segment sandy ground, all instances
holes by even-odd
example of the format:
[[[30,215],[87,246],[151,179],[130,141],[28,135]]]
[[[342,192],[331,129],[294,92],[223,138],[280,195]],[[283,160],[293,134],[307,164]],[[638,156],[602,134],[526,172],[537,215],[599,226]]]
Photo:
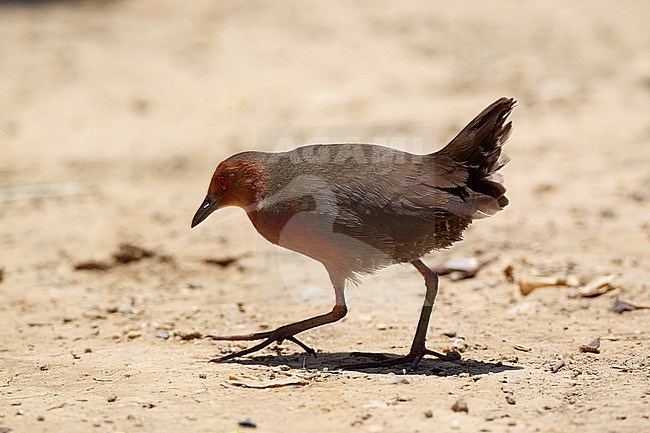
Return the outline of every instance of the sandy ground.
[[[249,418],[259,431],[362,432],[641,432],[650,425],[650,310],[611,311],[616,296],[640,306],[650,305],[650,32],[650,7],[646,1],[594,2],[403,2],[381,1],[275,2],[194,0],[190,2],[142,1],[0,2],[0,287],[0,432],[143,432],[156,431],[227,432],[252,429],[237,424]],[[318,359],[309,358],[290,342],[229,364],[208,364],[206,360],[246,345],[207,341],[200,336],[210,332],[231,333],[265,329],[330,310],[334,296],[321,265],[264,242],[239,210],[221,210],[194,231],[188,225],[218,161],[243,149],[275,150],[317,140],[359,139],[427,153],[440,147],[480,110],[501,95],[516,97],[515,131],[506,149],[512,160],[504,171],[511,204],[505,211],[468,229],[464,243],[426,258],[430,265],[461,257],[495,258],[473,278],[457,281],[443,276],[427,344],[434,350],[462,350],[460,363],[426,358],[415,372],[404,376],[399,368],[355,371],[344,365],[367,360],[350,354],[355,351],[402,354],[409,350],[424,290],[420,276],[409,266],[393,266],[348,291],[350,313],[342,322],[303,334],[305,342],[319,349]],[[537,277],[567,278],[577,286],[612,273],[611,291],[591,298],[581,297],[575,287],[552,286],[522,296],[516,280]],[[579,351],[600,336],[599,354]],[[468,412],[451,410],[458,399],[466,401]],[[249,388],[245,385],[285,385],[273,388]],[[121,248],[124,243],[147,251]]]

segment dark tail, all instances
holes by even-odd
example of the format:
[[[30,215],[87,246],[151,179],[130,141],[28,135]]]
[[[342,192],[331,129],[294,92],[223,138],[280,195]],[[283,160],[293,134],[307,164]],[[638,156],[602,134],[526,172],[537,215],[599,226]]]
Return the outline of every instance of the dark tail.
[[[465,166],[468,170],[467,186],[474,192],[491,197],[497,201],[498,205],[502,208],[508,204],[508,200],[505,196],[506,189],[501,182],[500,176],[494,174],[510,160],[507,156],[501,154],[502,147],[510,135],[512,128],[512,122],[505,123],[516,103],[515,99],[503,97],[493,103],[484,110],[463,129],[448,145],[438,152]]]

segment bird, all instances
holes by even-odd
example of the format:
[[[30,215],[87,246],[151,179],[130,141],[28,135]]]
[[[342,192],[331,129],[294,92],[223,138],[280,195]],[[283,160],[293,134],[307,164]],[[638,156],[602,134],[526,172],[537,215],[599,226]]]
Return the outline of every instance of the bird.
[[[446,359],[450,356],[426,348],[426,336],[438,288],[439,278],[421,259],[430,252],[447,248],[462,239],[462,233],[473,220],[491,216],[508,206],[506,189],[499,171],[510,159],[502,153],[502,147],[511,134],[512,122],[506,120],[517,103],[513,98],[502,97],[488,106],[439,151],[427,154],[415,154],[375,144],[355,143],[311,144],[283,152],[244,151],[231,156],[218,165],[212,176],[206,196],[192,220],[192,229],[218,209],[230,206],[242,207],[259,234],[272,243],[307,256],[321,263],[329,275],[335,296],[335,304],[330,312],[266,331],[240,335],[209,335],[212,340],[233,341],[264,340],[249,348],[210,361],[223,362],[256,352],[275,342],[292,341],[312,355],[316,351],[298,339],[296,334],[341,320],[348,312],[345,296],[346,285],[360,283],[360,278],[393,264],[410,263],[424,278],[425,296],[414,338],[408,354],[356,366],[362,368],[407,364],[409,370],[414,370],[425,355]]]

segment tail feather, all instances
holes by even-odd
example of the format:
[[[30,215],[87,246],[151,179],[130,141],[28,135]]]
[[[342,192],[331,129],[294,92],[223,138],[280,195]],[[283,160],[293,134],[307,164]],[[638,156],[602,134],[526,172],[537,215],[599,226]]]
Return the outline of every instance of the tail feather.
[[[504,123],[517,102],[513,99],[503,97],[490,105],[477,116],[444,148],[438,152],[464,165],[474,172],[482,177],[487,177],[496,172],[508,162],[508,158],[501,155],[501,148],[512,132],[512,122]]]
[[[502,147],[512,132],[512,122],[505,122],[517,102],[513,99],[503,97],[493,103],[477,116],[445,147],[437,153],[452,159],[468,170],[467,186],[481,214],[490,215],[503,208],[508,204],[508,200],[505,196],[506,189],[502,182],[502,176],[496,172],[508,163],[509,158],[501,153]]]

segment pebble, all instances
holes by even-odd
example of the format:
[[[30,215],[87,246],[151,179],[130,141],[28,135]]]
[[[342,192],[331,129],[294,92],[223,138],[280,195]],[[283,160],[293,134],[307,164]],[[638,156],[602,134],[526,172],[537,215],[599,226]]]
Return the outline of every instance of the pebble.
[[[138,338],[142,336],[141,332],[132,330],[127,333],[127,338],[132,339]]]
[[[167,339],[170,337],[170,332],[167,330],[158,330],[154,335],[154,337],[158,338]]]
[[[110,404],[110,402],[115,402],[118,398],[117,396],[111,396],[107,398],[107,400]]]
[[[427,410],[424,412],[424,416],[427,418],[431,418],[433,417],[433,413],[432,410]]]
[[[484,419],[487,421],[492,421],[497,418],[495,414],[491,412],[487,412],[485,415]]]
[[[463,398],[460,398],[452,405],[451,409],[455,412],[464,412],[468,413],[470,411],[466,402]]]
[[[456,351],[460,352],[464,352],[468,347],[468,345],[463,338],[457,338],[453,340],[452,346]]]
[[[246,420],[240,421],[239,421],[238,425],[242,427],[251,428],[255,428],[258,426],[249,418],[244,419]]]
[[[509,394],[505,397],[507,403],[511,405],[515,405],[516,404],[516,400],[514,396]]]
[[[120,306],[117,310],[118,311],[121,313],[126,314],[133,314],[134,312],[134,307],[129,305],[122,305],[124,306]]]
[[[445,330],[441,333],[444,335],[451,338],[456,337],[457,333],[457,331],[452,329],[448,329],[446,330]]]
[[[390,385],[391,384],[408,384],[410,383],[408,379],[402,376],[393,375],[382,379],[381,383]]]

